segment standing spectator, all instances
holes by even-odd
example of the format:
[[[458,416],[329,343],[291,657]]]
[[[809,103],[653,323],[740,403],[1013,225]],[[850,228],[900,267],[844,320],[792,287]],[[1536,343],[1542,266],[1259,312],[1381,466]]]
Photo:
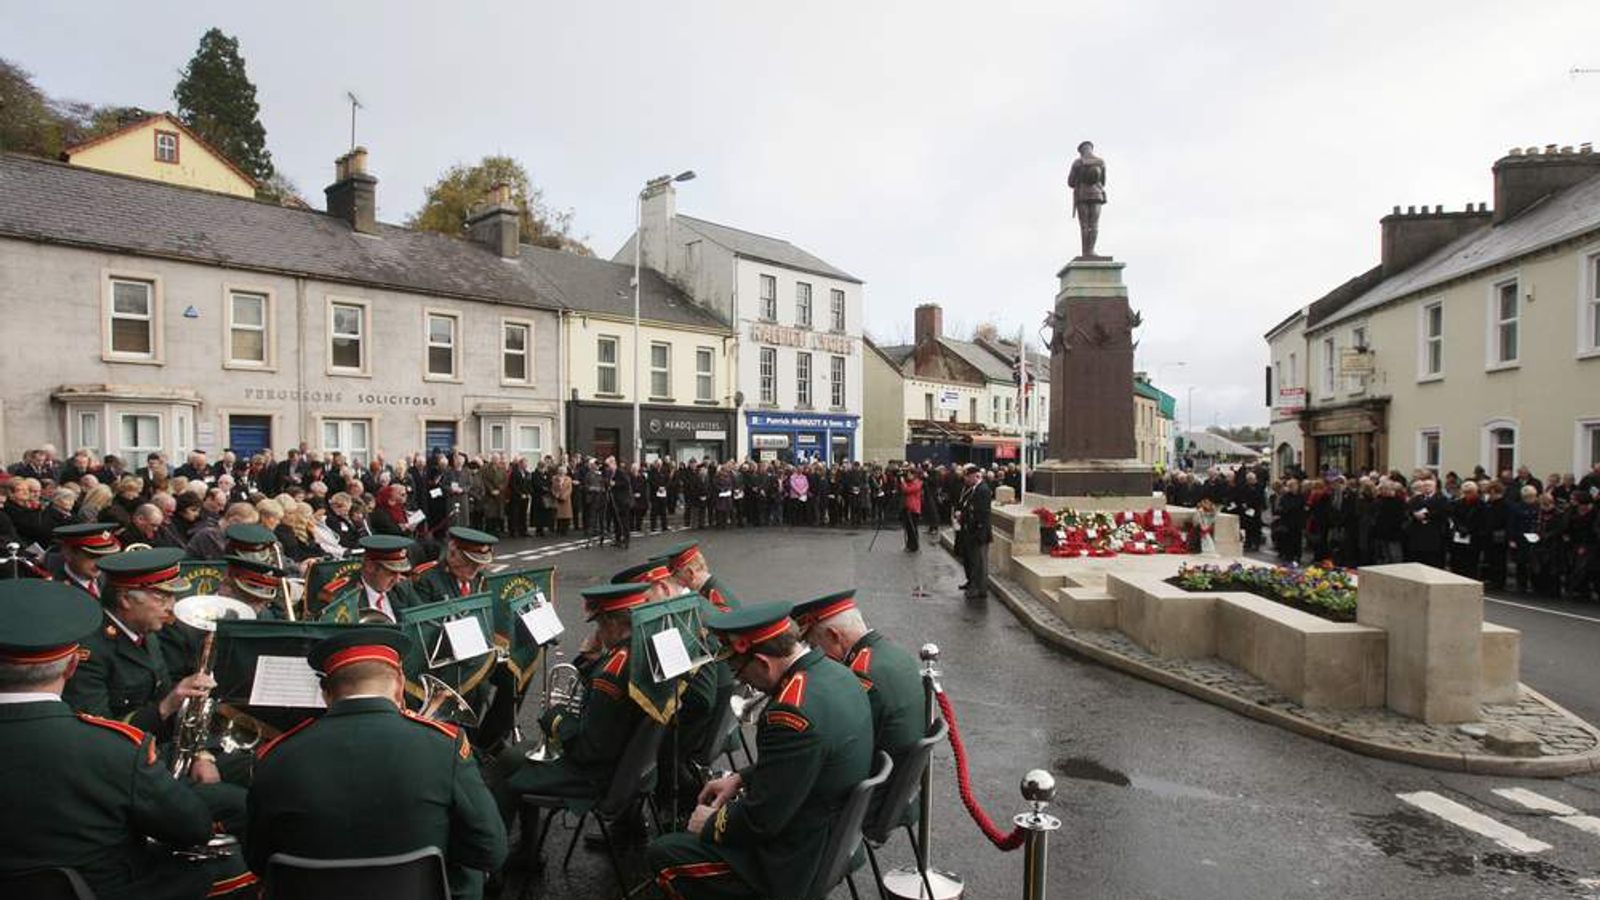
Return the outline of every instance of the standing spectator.
[[[565,536],[572,524],[573,516],[573,481],[564,464],[556,469],[551,478],[551,494],[554,504],[555,526],[557,536]]]
[[[1600,519],[1596,512],[1596,499],[1589,491],[1575,489],[1572,494],[1572,507],[1568,510],[1563,531],[1567,549],[1567,576],[1565,593],[1568,599],[1580,602],[1587,602],[1594,599],[1596,591],[1596,559],[1600,554]]]
[[[1475,580],[1479,578],[1479,564],[1486,537],[1487,523],[1486,511],[1481,501],[1477,482],[1468,480],[1458,485],[1459,495],[1449,506],[1449,557],[1450,569],[1457,574]]]
[[[1374,503],[1373,524],[1374,561],[1381,564],[1402,562],[1404,558],[1404,531],[1406,520],[1406,504],[1398,483],[1385,477],[1378,484],[1376,499]]]
[[[967,600],[987,598],[987,562],[988,546],[992,539],[990,517],[992,494],[979,467],[970,464],[966,471],[965,487],[956,504],[957,544],[968,581],[961,587]]]
[[[1506,584],[1511,502],[1506,497],[1505,483],[1516,484],[1509,478],[1504,481],[1498,480],[1490,481],[1484,492],[1484,539],[1482,547],[1481,571],[1486,587],[1498,590],[1503,589]]]
[[[924,495],[924,486],[915,466],[907,466],[899,484],[902,503],[901,517],[905,535],[905,551],[910,552],[919,552],[919,538],[918,533]]]
[[[1539,490],[1531,484],[1522,484],[1516,500],[1511,502],[1508,508],[1507,537],[1510,552],[1515,570],[1515,582],[1518,592],[1527,593],[1532,590],[1535,582],[1536,554],[1540,540]]]
[[[479,469],[480,490],[483,497],[483,518],[486,530],[493,534],[500,535],[506,533],[506,515],[508,506],[509,474],[502,454],[494,452],[486,464]]]
[[[530,505],[530,499],[534,492],[534,474],[529,470],[526,458],[519,455],[513,459],[507,473],[507,534],[512,537],[528,537]]]
[[[1445,563],[1444,542],[1444,533],[1449,524],[1449,508],[1445,500],[1438,495],[1436,482],[1432,478],[1422,477],[1415,482],[1416,492],[1407,503],[1408,518],[1405,526],[1406,560],[1443,569]]]

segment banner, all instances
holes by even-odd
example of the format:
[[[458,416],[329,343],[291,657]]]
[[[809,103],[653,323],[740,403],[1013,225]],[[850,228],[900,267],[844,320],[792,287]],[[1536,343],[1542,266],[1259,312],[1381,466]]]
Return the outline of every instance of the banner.
[[[314,681],[307,682],[300,669],[310,672],[305,660],[313,644],[352,626],[330,623],[259,620],[220,620],[213,647],[213,674],[218,684],[213,692],[225,717],[243,713],[279,732],[322,712]],[[401,660],[408,677],[421,670],[421,656],[412,650]],[[257,676],[280,679],[276,684],[257,683]]]
[[[186,560],[179,563],[180,575],[191,583],[188,589],[176,595],[177,599],[198,595],[215,595],[226,577],[227,562],[220,560]]]
[[[313,563],[306,577],[306,590],[304,603],[307,610],[307,618],[315,619],[322,613],[322,605],[319,596],[323,587],[338,577],[351,576],[359,570],[362,564],[362,556],[356,555],[336,560],[320,560]]]
[[[518,695],[524,693],[537,667],[543,647],[522,623],[522,617],[531,607],[548,604],[553,610],[556,602],[555,567],[506,572],[484,578],[485,591],[493,596],[493,639],[496,646],[507,653],[508,667],[514,676]]]
[[[466,596],[400,609],[398,613],[400,627],[417,645],[422,661],[421,671],[440,679],[465,697],[492,672],[498,657],[490,641],[493,625],[493,594],[481,592]],[[423,696],[422,685],[408,680],[407,694],[419,699]]]
[[[704,631],[701,615],[707,604],[699,594],[690,593],[636,607],[631,613],[632,629],[629,659],[629,696],[652,718],[664,724],[673,717],[688,679],[699,667],[712,661],[713,651]]]

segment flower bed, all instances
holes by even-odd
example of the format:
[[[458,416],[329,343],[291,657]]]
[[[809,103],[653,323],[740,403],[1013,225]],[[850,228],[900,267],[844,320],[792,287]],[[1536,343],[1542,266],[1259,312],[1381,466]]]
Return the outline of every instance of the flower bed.
[[[1236,563],[1228,567],[1182,564],[1177,575],[1167,580],[1169,584],[1191,591],[1230,590],[1248,592],[1301,610],[1330,621],[1355,622],[1357,603],[1356,575],[1350,570],[1324,565],[1301,568],[1294,566],[1252,566]]]
[[[1164,510],[1124,511],[1113,513],[1102,511],[1083,512],[1067,508],[1056,511],[1041,507],[1032,511],[1040,520],[1041,551],[1057,558],[1089,557],[1102,558],[1120,555],[1185,554],[1189,552],[1189,531],[1178,529]]]

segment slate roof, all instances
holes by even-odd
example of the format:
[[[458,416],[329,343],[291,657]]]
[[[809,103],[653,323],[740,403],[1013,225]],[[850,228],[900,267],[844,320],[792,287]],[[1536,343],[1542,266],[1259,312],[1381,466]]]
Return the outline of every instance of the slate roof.
[[[908,344],[900,345],[879,346],[878,350],[897,365],[902,365],[911,358],[915,350],[915,345]]]
[[[436,295],[489,300],[532,307],[555,308],[555,301],[539,293],[519,265],[507,263],[487,248],[467,240],[380,223],[378,235],[357,234],[344,220],[327,214],[108,173],[12,154],[0,154],[0,235],[47,242]]]
[[[861,284],[861,280],[812,254],[784,240],[738,229],[679,214],[675,218],[677,223],[745,258],[767,262],[836,279]]]
[[[1186,442],[1194,444],[1202,453],[1212,456],[1256,458],[1261,455],[1257,450],[1220,435],[1204,431],[1186,431],[1181,434]]]
[[[632,265],[619,263],[546,248],[523,245],[518,262],[537,291],[574,310],[630,318],[633,314]],[[727,326],[721,319],[697,304],[659,273],[649,268],[642,268],[640,310],[641,320],[695,327],[727,330]]]
[[[1017,354],[1017,342],[1003,339],[990,340],[981,339],[975,343],[999,358],[1008,368],[1008,378],[1011,365]],[[1027,351],[1030,379],[1040,382],[1050,382],[1050,356],[1031,348]]]
[[[975,343],[944,337],[937,339],[949,350],[979,370],[989,381],[1014,381],[1010,364],[1000,359],[992,352]]]
[[[1352,318],[1386,304],[1600,229],[1600,176],[1595,176],[1545,199],[1514,218],[1499,225],[1484,227],[1460,238],[1402,272],[1377,284],[1334,314],[1317,323],[1316,327],[1321,328]]]

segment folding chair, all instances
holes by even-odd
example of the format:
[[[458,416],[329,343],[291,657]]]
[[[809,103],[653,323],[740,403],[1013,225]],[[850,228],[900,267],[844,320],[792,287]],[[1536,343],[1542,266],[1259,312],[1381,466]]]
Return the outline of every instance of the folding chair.
[[[383,857],[332,859],[313,859],[278,853],[270,856],[265,888],[266,900],[344,900],[351,897],[382,897],[386,900],[450,900],[450,887],[443,855],[439,848],[430,846],[408,853]]]
[[[880,751],[876,756],[876,766],[872,775],[853,788],[835,823],[814,878],[805,896],[811,900],[823,900],[842,879],[847,883],[853,900],[859,900],[859,896],[850,874],[854,853],[863,840],[862,826],[875,791],[889,779],[895,766],[888,754]]]
[[[906,811],[916,800],[923,775],[929,764],[934,748],[945,740],[949,726],[939,717],[929,726],[926,737],[918,741],[905,754],[882,792],[882,802],[863,827],[863,836],[869,860],[883,900],[890,900],[885,890],[875,850],[884,846],[897,827],[903,827],[910,842],[929,898],[935,896],[927,875],[928,863],[918,842],[915,830],[905,818]]]
[[[96,896],[78,873],[70,868],[61,867],[35,870],[0,879],[0,896],[11,898],[25,898],[29,900],[95,900]]]

